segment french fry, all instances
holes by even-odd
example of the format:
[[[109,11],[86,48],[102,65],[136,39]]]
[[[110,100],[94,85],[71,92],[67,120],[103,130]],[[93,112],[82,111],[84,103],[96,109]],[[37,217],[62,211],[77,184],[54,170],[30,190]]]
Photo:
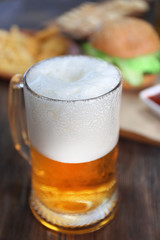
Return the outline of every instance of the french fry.
[[[47,28],[40,30],[33,34],[27,34],[21,31],[17,26],[13,26],[9,31],[4,30],[0,30],[0,75],[6,75],[11,76],[16,73],[24,73],[27,69],[29,67],[38,61],[51,57],[59,55],[66,53],[68,47],[68,43],[67,39],[60,34],[57,27]]]
[[[67,43],[66,39],[61,36],[56,35],[56,36],[51,37],[44,42],[41,46],[39,53],[37,57],[37,61],[39,61],[43,59],[49,58],[50,57],[64,54],[67,48]]]
[[[40,41],[42,41],[54,36],[55,35],[59,34],[59,31],[57,27],[55,26],[51,26],[53,27],[48,27],[39,31],[38,30],[35,34],[35,38]]]

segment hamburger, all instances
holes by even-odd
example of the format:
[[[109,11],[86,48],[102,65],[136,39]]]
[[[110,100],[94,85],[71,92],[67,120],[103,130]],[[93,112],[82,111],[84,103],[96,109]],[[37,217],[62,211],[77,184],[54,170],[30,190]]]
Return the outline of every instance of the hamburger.
[[[151,24],[141,19],[130,17],[125,17],[108,21],[102,25],[99,29],[90,36],[89,41],[82,45],[83,50],[86,54],[109,62],[117,66],[121,70],[124,81],[123,82],[123,89],[139,89],[147,87],[152,84],[156,78],[157,74],[160,73],[160,41],[159,37],[157,33]]]

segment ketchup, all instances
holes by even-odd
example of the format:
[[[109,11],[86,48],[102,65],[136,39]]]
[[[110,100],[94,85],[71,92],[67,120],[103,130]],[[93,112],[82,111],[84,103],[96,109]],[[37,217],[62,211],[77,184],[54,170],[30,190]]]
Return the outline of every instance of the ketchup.
[[[154,95],[148,97],[148,99],[150,99],[156,103],[156,104],[160,105],[160,93],[158,93]]]

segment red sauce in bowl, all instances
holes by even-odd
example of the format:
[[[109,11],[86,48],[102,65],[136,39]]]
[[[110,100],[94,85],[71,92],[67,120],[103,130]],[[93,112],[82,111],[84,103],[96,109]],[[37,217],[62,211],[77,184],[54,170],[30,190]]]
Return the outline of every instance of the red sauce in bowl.
[[[148,96],[148,100],[149,99],[155,102],[156,104],[160,105],[160,93],[157,93],[157,94],[150,96]]]

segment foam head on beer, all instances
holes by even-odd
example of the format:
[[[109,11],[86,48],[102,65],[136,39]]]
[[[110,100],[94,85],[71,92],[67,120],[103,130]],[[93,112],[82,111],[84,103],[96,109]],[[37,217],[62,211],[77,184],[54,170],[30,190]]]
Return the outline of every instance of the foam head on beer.
[[[42,154],[56,161],[70,163],[79,163],[92,161],[105,155],[111,151],[117,144],[119,132],[119,105],[121,91],[116,87],[121,80],[121,76],[118,70],[113,66],[101,60],[83,56],[65,56],[50,59],[43,61],[37,64],[28,71],[26,79],[27,84],[32,91],[28,91],[25,87],[24,90],[28,121],[28,125],[31,144]],[[64,101],[56,101],[57,99]]]
[[[27,81],[31,89],[37,93],[43,96],[55,99],[66,100],[76,100],[87,99],[99,96],[104,94],[108,92],[114,88],[119,82],[119,73],[116,68],[109,64],[105,62],[92,58],[81,56],[71,56],[67,57],[59,57],[51,59],[39,64],[29,72]]]

